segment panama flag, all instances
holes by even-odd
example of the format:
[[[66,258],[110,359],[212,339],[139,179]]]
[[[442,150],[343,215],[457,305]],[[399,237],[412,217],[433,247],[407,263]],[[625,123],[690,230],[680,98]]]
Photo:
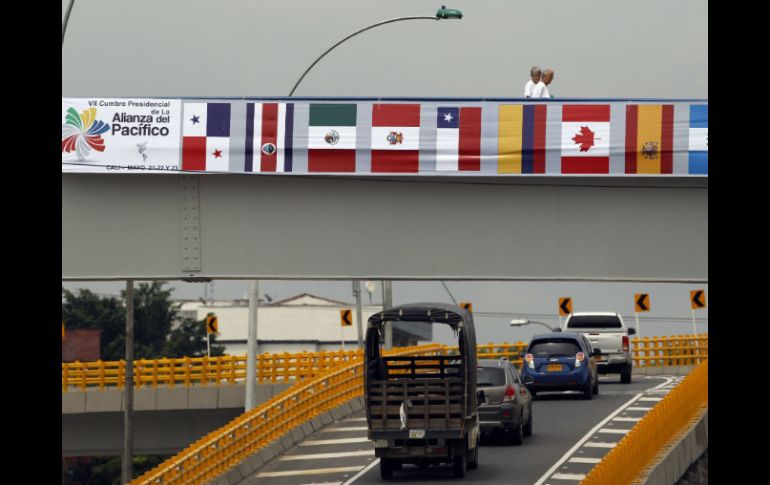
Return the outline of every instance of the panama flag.
[[[481,119],[481,107],[439,107],[437,111],[437,154],[436,171],[480,171]]]
[[[690,105],[689,145],[689,163],[688,172],[691,174],[708,174],[708,105]]]
[[[372,172],[386,172],[417,173],[419,169],[419,142],[420,104],[374,104],[372,109],[371,166]]]
[[[182,169],[187,170],[216,171],[229,171],[229,163],[230,120],[231,108],[230,103],[184,103],[184,109]]]
[[[355,172],[356,166],[356,120],[357,106],[353,104],[310,104],[309,111],[308,154],[308,172]]]
[[[247,112],[245,158],[245,164],[244,171],[249,172],[292,172],[292,143],[294,112],[294,103],[247,103]]]
[[[674,105],[627,105],[626,109],[625,174],[673,174],[673,141]]]
[[[610,105],[565,105],[562,110],[561,169],[562,174],[609,174],[610,122]]]

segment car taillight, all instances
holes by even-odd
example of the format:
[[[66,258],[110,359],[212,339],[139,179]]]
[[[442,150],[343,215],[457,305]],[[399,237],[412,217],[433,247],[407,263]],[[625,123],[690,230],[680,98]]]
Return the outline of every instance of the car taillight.
[[[506,390],[503,398],[503,402],[507,402],[515,399],[515,391],[513,387],[509,385],[509,386],[506,387]]]
[[[629,340],[628,336],[623,336],[622,339],[622,349],[624,352],[628,352],[629,350]]]
[[[532,354],[526,354],[525,356],[525,360],[529,366],[529,367],[534,369],[534,358]]]
[[[575,367],[579,367],[581,366],[581,362],[585,359],[585,354],[582,352],[578,352],[576,355],[576,362]]]

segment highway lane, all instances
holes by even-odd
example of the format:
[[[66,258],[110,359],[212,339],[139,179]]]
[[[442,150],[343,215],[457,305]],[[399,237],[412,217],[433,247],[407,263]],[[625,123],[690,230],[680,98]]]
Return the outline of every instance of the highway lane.
[[[521,446],[512,446],[499,439],[484,438],[479,453],[479,466],[477,470],[469,470],[463,483],[478,483],[501,482],[524,485],[551,485],[576,483],[610,449],[606,443],[614,443],[676,383],[672,378],[635,376],[630,384],[620,384],[618,376],[601,377],[599,395],[588,401],[573,393],[541,394],[533,404],[534,430]],[[335,423],[317,433],[279,459],[274,460],[245,482],[275,485],[300,485],[313,483],[350,484],[360,485],[382,483],[371,443],[366,438],[366,424],[362,412],[340,422]],[[403,471],[394,473],[393,483],[437,483],[455,480],[449,467],[421,469],[406,465]],[[628,407],[597,427],[624,404]],[[631,399],[643,392],[643,400],[627,405]],[[591,436],[585,437],[593,428],[597,428]],[[586,442],[574,447],[584,437]]]

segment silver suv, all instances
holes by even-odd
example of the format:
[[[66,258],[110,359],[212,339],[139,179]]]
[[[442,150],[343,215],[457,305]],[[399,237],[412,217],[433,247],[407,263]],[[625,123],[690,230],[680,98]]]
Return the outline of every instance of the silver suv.
[[[629,336],[636,333],[635,328],[628,328],[619,313],[612,312],[583,312],[570,314],[562,327],[562,331],[581,333],[585,335],[593,348],[601,350],[601,355],[597,356],[598,374],[620,374],[622,383],[630,383],[631,381],[633,359],[630,350],[630,341]]]

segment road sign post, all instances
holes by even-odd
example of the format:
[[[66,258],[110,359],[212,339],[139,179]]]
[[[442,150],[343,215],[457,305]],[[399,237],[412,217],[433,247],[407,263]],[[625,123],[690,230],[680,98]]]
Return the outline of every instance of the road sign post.
[[[356,309],[357,313],[356,317],[357,325],[358,347],[359,349],[363,349],[363,338],[362,315],[361,299],[360,295],[361,291],[360,286],[360,280],[353,280],[353,293],[356,299]]]
[[[695,343],[696,354],[699,355],[699,342],[697,334],[696,322],[695,317],[695,310],[705,308],[706,304],[705,292],[702,288],[698,290],[691,290],[690,293],[691,310],[693,331],[693,336]],[[695,362],[700,363],[699,357]]]
[[[246,412],[256,407],[256,383],[257,379],[256,372],[256,356],[258,352],[257,338],[258,310],[258,300],[259,284],[258,280],[252,280],[250,287],[249,304],[249,323],[247,347],[247,355],[246,390],[244,407]]]
[[[634,294],[635,312],[635,317],[637,334],[637,338],[642,338],[639,320],[639,312],[646,312],[650,310],[649,294]]]
[[[343,329],[347,326],[352,326],[352,313],[350,309],[341,309],[340,311],[341,325],[340,323],[341,341],[341,347],[343,351],[345,350],[344,337],[344,333]]]
[[[133,402],[133,389],[134,331],[134,291],[133,280],[126,280],[126,311],[125,362],[124,409],[124,432],[123,451],[121,471],[121,483],[125,484],[131,482],[133,478],[133,464],[132,460],[133,452],[133,433],[132,424]]]

